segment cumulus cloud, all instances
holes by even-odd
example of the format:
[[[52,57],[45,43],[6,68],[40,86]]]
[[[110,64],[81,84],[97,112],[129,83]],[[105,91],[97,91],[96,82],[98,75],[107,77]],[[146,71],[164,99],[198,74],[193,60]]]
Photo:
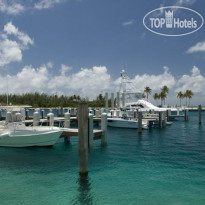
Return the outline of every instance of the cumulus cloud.
[[[136,75],[133,80],[132,78],[131,81],[136,89],[138,91],[139,91],[143,92],[145,87],[148,86],[154,90],[159,90],[162,86],[167,85],[170,89],[174,87],[176,83],[175,77],[169,72],[169,68],[166,66],[163,67],[164,71],[162,74],[156,75],[142,74],[144,75]],[[120,78],[115,81],[115,85],[119,85],[120,83]]]
[[[72,70],[72,67],[68,66],[64,64],[61,64],[61,72],[60,70],[62,76],[63,75],[64,76],[68,71]]]
[[[11,15],[16,15],[22,13],[25,9],[25,7],[21,4],[16,1],[10,0],[0,0],[0,10],[3,14],[4,13]]]
[[[48,63],[36,68],[30,65],[23,67],[21,71],[14,75],[4,76],[0,73],[0,93],[4,93],[6,89],[7,81],[9,86],[9,93],[16,93],[37,92],[51,94],[56,94],[60,95],[63,94],[69,96],[74,94],[79,95],[82,97],[88,97],[93,100],[98,94],[107,92],[114,92],[119,91],[120,82],[120,78],[115,79],[111,78],[107,68],[104,66],[95,66],[91,68],[82,68],[78,72],[72,73],[68,72],[71,67],[66,65],[62,64],[59,74],[55,75],[50,72],[49,69]],[[152,89],[152,93],[159,92],[162,86],[166,85],[170,88],[170,92],[168,101],[171,102],[176,103],[176,92],[191,89],[195,94],[200,93],[205,94],[204,88],[205,86],[205,77],[201,74],[199,69],[195,65],[192,69],[190,75],[183,75],[177,81],[174,76],[169,72],[169,68],[165,66],[164,70],[161,74],[155,75],[146,74],[142,75],[136,75],[134,78],[130,79],[133,83],[134,89],[133,91],[142,92],[147,85]]]
[[[176,92],[181,91],[187,91],[185,90],[190,89],[195,93],[201,93],[205,94],[205,78],[200,72],[199,68],[198,68],[195,66],[194,66],[191,71],[191,74],[189,75],[184,75],[178,80],[177,85]]]
[[[187,51],[187,53],[192,54],[190,53],[201,52],[205,52],[205,41],[201,41],[203,42],[199,42],[194,45],[195,46],[190,47]]]
[[[26,46],[30,44],[31,45],[33,45],[34,41],[25,33],[22,32],[18,30],[18,28],[14,26],[10,21],[9,23],[8,23],[4,26],[4,30],[3,30],[6,34],[10,35],[14,35],[15,36],[21,41],[24,46]]]
[[[50,74],[49,70],[48,65],[44,64],[39,68],[35,68],[30,65],[25,67],[15,75],[5,76],[0,75],[0,79],[2,83],[0,85],[0,93],[5,92],[6,88],[6,80],[8,80],[8,84],[13,86],[9,86],[9,93],[17,93],[36,92],[52,94],[62,94],[67,95],[78,94],[84,97],[88,97],[91,99],[96,97],[100,93],[110,89],[112,82],[110,75],[109,75],[105,66],[95,66],[89,69],[87,68],[83,68],[79,71],[71,75],[67,74],[67,72],[71,67],[65,65],[61,68],[61,73],[55,76]],[[63,67],[63,69],[66,72],[62,72]]]
[[[25,33],[22,32],[18,30],[18,28],[14,26],[11,22],[8,22],[4,27],[3,31],[1,35],[0,42],[0,67],[10,63],[13,62],[18,62],[22,60],[22,51],[28,48],[29,45],[33,45],[34,41]],[[15,37],[11,39],[10,40],[10,36]],[[15,40],[13,39],[16,38]]]
[[[39,10],[44,9],[48,9],[53,7],[55,5],[63,2],[66,0],[42,0],[38,1],[38,2],[34,4],[34,8]]]

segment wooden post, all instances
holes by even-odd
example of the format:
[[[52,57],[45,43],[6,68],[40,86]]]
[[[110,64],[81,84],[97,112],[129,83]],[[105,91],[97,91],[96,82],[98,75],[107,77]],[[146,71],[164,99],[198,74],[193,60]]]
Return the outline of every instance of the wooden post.
[[[26,118],[26,120],[29,120],[29,110],[27,108],[25,112]]]
[[[202,121],[201,120],[201,105],[199,105],[198,108],[198,117],[199,123],[200,125]]]
[[[78,144],[79,162],[79,172],[80,176],[87,176],[88,174],[88,108],[87,103],[80,103],[78,106],[78,126],[79,140]]]
[[[41,110],[41,118],[44,119],[45,117],[45,110]]]
[[[185,111],[184,119],[185,117],[185,121],[188,121],[188,111],[190,110],[186,109],[185,109],[184,113]]]
[[[111,93],[111,108],[113,111],[114,107],[114,93]]]
[[[138,113],[138,133],[142,133],[142,113],[140,110]]]
[[[76,116],[77,116],[77,109],[75,107],[73,110],[73,115]]]
[[[99,118],[100,116],[100,111],[98,110],[96,110],[96,115],[95,113],[96,118]]]
[[[54,125],[54,114],[53,113],[49,113],[47,116],[49,126],[53,127],[52,126]]]
[[[64,128],[70,128],[70,114],[71,113],[67,112],[63,115],[65,116],[64,121]],[[68,144],[69,142],[70,144],[70,137],[69,136],[65,136],[64,138],[64,142]]]
[[[107,111],[108,109],[108,93],[106,91],[105,96],[105,107]]]
[[[165,127],[166,125],[166,114],[164,110],[162,113],[162,127]]]
[[[167,121],[171,120],[169,118],[169,110],[166,110]]]
[[[117,92],[117,107],[119,110],[120,106],[120,94],[121,93]]]
[[[159,128],[162,128],[162,112],[159,112]]]
[[[33,126],[39,126],[40,118],[39,117],[39,113],[38,112],[34,112],[33,115]]]
[[[103,135],[101,140],[101,144],[103,145],[107,145],[107,114],[106,113],[102,113],[101,116],[101,128],[103,131]]]
[[[88,140],[89,144],[88,142],[89,148],[91,148],[93,147],[93,140],[94,136],[93,129],[93,114],[89,113],[89,129],[88,136]]]
[[[0,110],[0,120],[2,120],[2,110]]]
[[[137,117],[137,110],[134,111],[134,116],[133,116],[135,120]]]

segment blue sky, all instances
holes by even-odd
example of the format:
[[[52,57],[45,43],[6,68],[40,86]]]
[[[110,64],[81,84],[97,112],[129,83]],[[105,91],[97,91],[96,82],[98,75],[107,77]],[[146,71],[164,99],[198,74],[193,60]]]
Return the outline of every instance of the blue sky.
[[[170,95],[175,96],[178,90],[190,89],[194,89],[195,95],[193,102],[203,104],[205,79],[205,71],[204,67],[205,57],[205,28],[204,26],[198,31],[190,35],[178,37],[170,37],[157,35],[147,30],[143,24],[143,18],[147,12],[162,6],[171,6],[175,5],[184,6],[195,10],[203,16],[205,15],[205,1],[201,0],[174,0],[172,1],[129,0],[44,0],[14,1],[0,0],[0,31],[3,36],[0,43],[5,49],[0,51],[0,77],[2,81],[1,92],[5,91],[5,76],[8,75],[7,80],[10,84],[15,84],[9,90],[16,93],[35,91],[70,95],[75,93],[93,98],[99,93],[107,90],[112,87],[112,90],[117,90],[119,74],[123,67],[139,88],[140,91],[147,85],[153,88],[153,92],[158,92],[162,83],[164,78],[171,89]],[[195,46],[194,52],[186,53],[190,48]],[[142,79],[140,86],[136,79]],[[14,48],[14,53],[10,52],[10,48]],[[170,96],[170,103],[175,104]],[[29,76],[27,80],[23,79]],[[194,82],[199,81],[197,85]],[[194,72],[190,73],[193,68]]]

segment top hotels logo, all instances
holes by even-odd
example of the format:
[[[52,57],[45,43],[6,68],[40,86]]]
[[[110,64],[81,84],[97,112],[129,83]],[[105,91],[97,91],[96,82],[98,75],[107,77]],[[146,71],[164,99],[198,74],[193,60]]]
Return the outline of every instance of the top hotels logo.
[[[143,20],[143,23],[146,28],[150,31],[157,34],[167,36],[182,36],[190,34],[195,32],[201,28],[203,26],[204,22],[204,18],[199,13],[194,10],[188,8],[175,6],[170,6],[168,7],[163,7],[153,10],[146,14]]]

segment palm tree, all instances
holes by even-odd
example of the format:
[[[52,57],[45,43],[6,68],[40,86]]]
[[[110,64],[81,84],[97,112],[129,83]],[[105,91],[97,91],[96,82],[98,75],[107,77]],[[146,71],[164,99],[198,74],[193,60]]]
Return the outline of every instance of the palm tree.
[[[152,90],[151,88],[147,86],[146,88],[145,86],[144,93],[146,93],[147,100],[148,102],[148,95],[151,94]]]
[[[164,99],[164,103],[165,105],[165,100],[167,97],[168,92],[169,94],[169,89],[165,84],[161,89],[161,94],[162,92],[164,97],[163,101]]]
[[[184,93],[183,95],[182,91],[181,91],[177,93],[177,98],[181,99],[180,100],[180,108],[181,106],[181,101],[184,97]]]
[[[145,93],[142,93],[142,98],[144,99],[146,97]]]
[[[165,84],[161,89],[161,91],[167,94],[169,93],[169,89]]]
[[[154,100],[157,102],[158,99],[160,99],[160,97],[158,93],[155,93],[153,96]]]
[[[159,97],[160,95],[161,103],[161,107],[163,104],[163,100],[165,105],[165,100],[167,96],[167,93],[163,92],[160,92]]]
[[[191,90],[186,90],[186,92],[185,93],[187,98],[189,98],[189,102],[188,106],[190,106],[190,101],[194,94]]]

